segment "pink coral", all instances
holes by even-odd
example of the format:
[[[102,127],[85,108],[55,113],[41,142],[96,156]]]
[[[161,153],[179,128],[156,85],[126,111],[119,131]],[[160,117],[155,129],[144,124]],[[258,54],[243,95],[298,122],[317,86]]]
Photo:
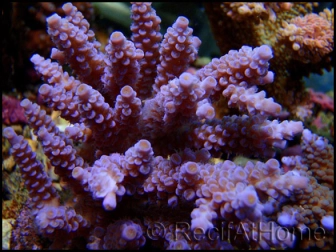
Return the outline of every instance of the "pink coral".
[[[294,58],[302,61],[305,63],[311,62],[314,63],[319,62],[326,55],[327,55],[333,51],[334,41],[334,36],[333,21],[328,19],[327,14],[323,12],[318,15],[314,13],[308,14],[303,17],[298,17],[294,18],[288,22],[282,22],[283,28],[279,30],[279,35],[280,39],[283,39],[292,44]]]
[[[4,123],[8,125],[18,123],[27,123],[27,120],[24,114],[24,111],[20,105],[20,101],[16,98],[5,95],[2,95],[2,119]]]
[[[321,109],[329,110],[333,112],[334,112],[334,100],[330,97],[324,93],[320,92],[317,92],[312,89],[309,89],[310,101],[319,105],[323,108]]]

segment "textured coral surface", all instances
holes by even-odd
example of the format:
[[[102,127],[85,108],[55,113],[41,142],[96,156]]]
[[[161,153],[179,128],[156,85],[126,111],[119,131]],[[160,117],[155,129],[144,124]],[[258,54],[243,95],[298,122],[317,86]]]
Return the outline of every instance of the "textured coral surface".
[[[206,11],[217,43],[222,53],[226,53],[230,50],[239,48],[243,45],[258,46],[263,44],[267,44],[271,46],[275,57],[270,61],[271,65],[271,69],[275,72],[276,77],[273,84],[263,87],[270,95],[293,115],[297,114],[298,105],[303,105],[307,102],[308,96],[303,84],[302,77],[314,73],[322,74],[323,69],[330,71],[333,66],[333,59],[332,55],[334,43],[334,9],[321,7],[319,11],[314,10],[319,6],[333,6],[333,3],[300,2],[210,2],[205,4]],[[316,13],[312,13],[313,9]]]

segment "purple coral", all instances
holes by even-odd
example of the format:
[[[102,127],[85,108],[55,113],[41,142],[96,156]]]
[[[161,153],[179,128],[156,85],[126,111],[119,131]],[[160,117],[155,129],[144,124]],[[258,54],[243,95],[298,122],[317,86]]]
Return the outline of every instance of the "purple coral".
[[[156,238],[163,248],[216,248],[226,246],[224,242],[199,242],[182,238],[172,240],[174,222],[183,221],[190,223],[190,231],[199,230],[209,231],[220,221],[229,220],[236,225],[241,222],[248,224],[259,222],[265,226],[279,208],[275,202],[288,203],[290,197],[295,201],[308,187],[309,173],[295,170],[285,171],[274,157],[277,149],[285,149],[287,142],[303,131],[303,122],[270,120],[268,116],[277,116],[283,107],[263,92],[258,92],[258,85],[267,85],[273,81],[273,74],[269,69],[269,61],[273,56],[271,48],[266,45],[255,48],[245,46],[238,50],[233,50],[194,73],[185,72],[189,64],[195,60],[200,42],[192,33],[187,17],[179,17],[167,31],[162,41],[158,29],[160,21],[149,3],[132,3],[132,42],[119,31],[112,33],[106,52],[101,52],[88,23],[70,2],[63,6],[66,17],[62,18],[56,14],[48,18],[48,30],[57,48],[53,50],[52,57],[57,63],[37,55],[32,56],[31,60],[46,83],[41,86],[39,92],[50,108],[61,112],[61,116],[71,123],[64,133],[59,131],[44,110],[27,100],[21,102],[30,124],[42,145],[44,152],[67,187],[72,196],[70,200],[61,201],[44,170],[25,140],[10,128],[4,129],[4,135],[12,145],[12,153],[22,172],[34,204],[33,216],[41,234],[53,240],[55,247],[62,238],[67,242],[75,241],[82,236],[90,249],[140,249],[151,238],[144,233],[155,223],[162,222],[168,233],[152,232],[160,235]],[[240,115],[228,115],[216,119],[216,103],[221,96],[227,99],[228,105],[237,109]],[[273,241],[271,237],[263,236],[262,241],[252,242],[254,246],[282,248],[294,245],[289,241]],[[230,154],[259,157],[261,161],[239,165],[225,155]],[[62,64],[68,64],[74,71],[74,77],[63,71]],[[282,230],[282,234],[290,236],[289,232]],[[240,246],[235,241],[231,240],[233,246]],[[147,46],[153,38],[152,48]],[[257,230],[247,230],[250,235]]]

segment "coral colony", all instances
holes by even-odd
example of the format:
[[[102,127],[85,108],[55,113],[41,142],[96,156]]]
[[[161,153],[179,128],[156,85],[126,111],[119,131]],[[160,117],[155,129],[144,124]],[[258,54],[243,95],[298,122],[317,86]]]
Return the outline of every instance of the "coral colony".
[[[3,132],[11,145],[11,152],[19,166],[30,196],[33,216],[38,233],[52,242],[51,248],[76,247],[76,243],[84,242],[87,249],[137,249],[147,247],[166,249],[292,248],[296,246],[325,248],[333,246],[334,219],[333,198],[333,147],[324,139],[303,128],[303,122],[276,119],[283,107],[257,88],[261,85],[272,85],[274,74],[269,69],[269,61],[273,56],[271,47],[267,45],[256,47],[243,46],[238,50],[232,50],[193,73],[187,69],[196,59],[201,42],[194,34],[186,17],[179,17],[162,37],[160,30],[160,20],[150,3],[131,3],[132,35],[129,41],[120,31],[113,31],[104,52],[84,16],[69,2],[63,5],[65,18],[55,14],[47,18],[48,32],[55,46],[51,52],[51,60],[36,54],[30,58],[45,83],[39,88],[39,94],[50,108],[60,112],[61,117],[69,121],[70,125],[62,133],[47,113],[37,104],[25,99],[20,102],[30,125],[36,135],[69,196],[64,200],[53,186],[51,179],[25,139],[8,126]],[[301,137],[302,156],[287,155],[280,160],[275,159],[276,152],[286,149],[289,141],[296,136]],[[226,99],[230,113],[218,119],[216,101]],[[242,165],[234,162],[233,157],[238,155],[257,158]],[[73,70],[70,74],[62,69],[66,64]],[[316,237],[316,231],[323,232],[323,238]]]
[[[303,80],[303,76],[309,76],[310,73],[318,73],[322,76],[322,70],[327,69],[329,72],[334,65],[332,57],[334,44],[334,9],[330,9],[326,8],[322,11],[318,13],[312,13],[313,8],[318,6],[318,2],[213,2],[211,1],[203,3],[217,44],[223,55],[232,49],[238,49],[243,45],[247,45],[255,47],[265,44],[270,45],[274,56],[270,61],[270,66],[276,77],[271,85],[259,87],[283,106],[281,107],[302,120],[306,117],[302,110],[307,110],[305,107],[308,97]]]

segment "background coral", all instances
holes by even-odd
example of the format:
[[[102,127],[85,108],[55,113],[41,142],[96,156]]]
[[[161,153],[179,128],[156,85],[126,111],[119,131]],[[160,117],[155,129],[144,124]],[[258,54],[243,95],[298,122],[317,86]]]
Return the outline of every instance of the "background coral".
[[[312,13],[314,7],[317,7],[318,3],[303,3],[299,2],[295,3],[256,3],[228,2],[218,3],[206,3],[205,6],[213,32],[219,47],[222,53],[226,53],[229,49],[238,48],[243,45],[258,46],[265,44],[271,45],[273,49],[275,57],[271,60],[271,69],[274,70],[276,78],[273,85],[265,86],[264,89],[287,109],[294,115],[298,105],[304,105],[307,101],[307,94],[304,89],[304,85],[302,81],[302,76],[307,76],[311,73],[317,73],[322,74],[322,69],[326,69],[330,71],[333,64],[333,57],[332,57],[334,33],[333,24],[333,9],[325,9],[318,14]],[[319,48],[317,52],[315,48]]]

